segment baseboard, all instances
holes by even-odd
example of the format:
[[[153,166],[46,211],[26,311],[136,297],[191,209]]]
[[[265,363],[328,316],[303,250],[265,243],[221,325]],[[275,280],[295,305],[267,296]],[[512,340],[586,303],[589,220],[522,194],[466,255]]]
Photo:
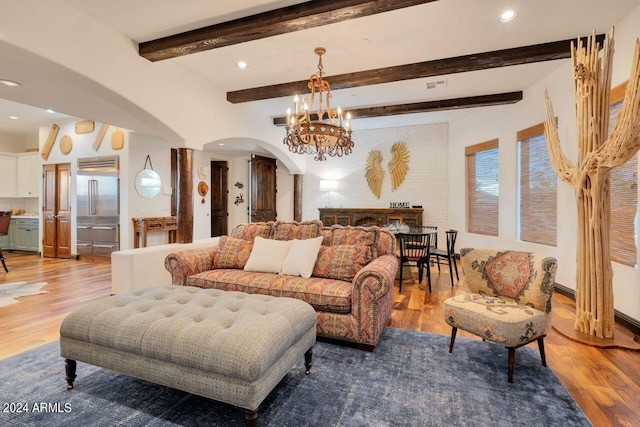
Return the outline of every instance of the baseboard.
[[[640,321],[637,320],[625,314],[618,311],[619,310],[614,310],[614,314],[615,322],[632,332],[636,337],[636,341],[640,333]],[[560,284],[556,283],[554,287],[554,291],[558,293],[575,301],[575,291]]]

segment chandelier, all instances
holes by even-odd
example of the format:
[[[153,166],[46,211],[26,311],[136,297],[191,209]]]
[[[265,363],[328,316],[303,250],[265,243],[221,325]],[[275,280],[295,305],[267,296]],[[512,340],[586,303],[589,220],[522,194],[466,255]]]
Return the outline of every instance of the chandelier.
[[[351,113],[347,113],[343,121],[343,113],[339,107],[335,110],[331,109],[330,104],[331,95],[329,82],[323,79],[322,55],[327,52],[325,48],[319,47],[313,51],[319,56],[318,73],[311,76],[308,85],[311,94],[308,103],[306,98],[302,98],[302,106],[297,94],[294,99],[294,110],[288,109],[286,123],[286,135],[283,142],[288,146],[290,151],[299,154],[315,154],[314,160],[319,161],[326,161],[326,155],[340,157],[351,153],[354,143],[351,138],[352,131],[350,127]],[[310,112],[313,107],[317,99],[317,109],[315,113]]]

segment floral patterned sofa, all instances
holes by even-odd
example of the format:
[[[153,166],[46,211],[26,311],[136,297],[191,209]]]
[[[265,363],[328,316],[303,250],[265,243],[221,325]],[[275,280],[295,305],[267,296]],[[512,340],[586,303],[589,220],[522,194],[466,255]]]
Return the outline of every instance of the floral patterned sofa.
[[[324,227],[321,221],[294,222],[274,222],[243,224],[235,227],[229,235],[221,237],[218,245],[205,248],[188,249],[169,254],[165,261],[165,266],[172,276],[172,284],[296,298],[309,303],[317,312],[317,334],[324,337],[356,343],[359,348],[372,352],[393,309],[393,285],[399,263],[394,253],[395,238],[391,233],[378,227],[346,227],[342,226]],[[314,238],[318,243],[318,252],[310,277],[259,271],[246,271],[254,248],[264,243],[263,239],[285,241],[298,242]],[[267,261],[270,256],[262,256]]]

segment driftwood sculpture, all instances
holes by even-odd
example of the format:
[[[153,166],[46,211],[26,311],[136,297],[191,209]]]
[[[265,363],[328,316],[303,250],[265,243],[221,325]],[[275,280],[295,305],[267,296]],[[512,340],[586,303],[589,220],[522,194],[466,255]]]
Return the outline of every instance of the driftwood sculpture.
[[[578,40],[577,48],[572,43],[572,59],[575,93],[578,158],[575,164],[569,161],[561,150],[552,107],[548,94],[546,94],[545,136],[551,162],[557,175],[573,187],[576,195],[578,215],[576,306],[575,330],[601,338],[613,338],[615,321],[612,282],[613,275],[609,248],[610,214],[609,176],[611,170],[629,160],[640,148],[640,40],[636,40],[633,64],[622,107],[611,135],[607,138],[609,122],[611,71],[613,52],[613,29],[604,41],[602,59],[598,55],[599,47],[594,35],[588,39],[586,46]]]
[[[388,164],[392,181],[392,191],[399,187],[404,180],[408,171],[409,153],[405,143],[401,142],[396,142],[391,146],[392,159]]]
[[[380,198],[383,178],[384,178],[384,170],[381,165],[382,159],[382,153],[378,150],[371,150],[366,161],[365,172],[365,177],[369,187],[373,193],[378,198]]]

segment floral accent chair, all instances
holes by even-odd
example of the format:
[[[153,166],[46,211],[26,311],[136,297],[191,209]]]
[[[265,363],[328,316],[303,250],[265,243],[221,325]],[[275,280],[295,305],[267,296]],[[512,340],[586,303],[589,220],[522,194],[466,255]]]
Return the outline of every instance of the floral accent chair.
[[[461,263],[465,280],[470,292],[447,299],[444,303],[444,319],[452,328],[449,351],[452,352],[457,330],[461,329],[481,337],[485,340],[504,345],[508,350],[508,382],[512,384],[515,361],[515,349],[537,340],[542,362],[542,366],[546,366],[544,347],[544,340],[551,310],[551,303],[557,268],[557,262],[555,258],[535,253],[486,249],[464,248],[460,250]]]

